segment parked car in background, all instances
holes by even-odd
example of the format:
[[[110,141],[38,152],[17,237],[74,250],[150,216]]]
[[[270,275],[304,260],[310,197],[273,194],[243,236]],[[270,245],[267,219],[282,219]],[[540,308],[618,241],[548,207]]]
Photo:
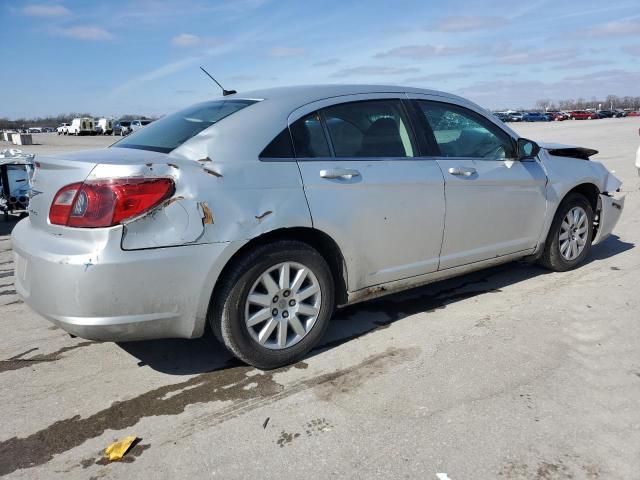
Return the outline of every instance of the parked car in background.
[[[130,129],[131,121],[119,120],[114,123],[113,132],[114,135],[126,136],[127,135],[131,132]]]
[[[152,120],[142,119],[138,120],[134,120],[132,121],[130,126],[131,132],[134,132],[146,126],[152,122]]]
[[[563,121],[568,119],[569,117],[566,113],[559,111],[550,111],[546,112],[546,114],[550,122],[551,121]]]
[[[640,111],[629,111],[626,116],[631,117],[636,117],[640,116]]]
[[[62,123],[61,125],[57,127],[57,134],[60,135],[67,135],[68,133],[69,124],[67,123]]]
[[[522,120],[522,121],[529,122],[538,122],[545,121],[543,122],[549,121],[549,119],[544,113],[538,112],[528,112],[523,115]]]
[[[227,349],[242,360],[259,368],[273,368],[299,360],[321,341],[335,308],[521,258],[533,259],[555,272],[574,269],[585,261],[592,246],[610,235],[624,207],[624,197],[617,193],[622,183],[600,163],[587,160],[596,150],[536,142],[523,138],[481,107],[460,97],[423,89],[381,86],[328,85],[279,88],[234,94],[195,105],[158,120],[105,149],[39,157],[32,183],[31,215],[16,225],[11,235],[16,267],[15,289],[29,306],[68,332],[86,338],[109,341],[202,336],[208,326]]]
[[[27,131],[32,134],[38,133],[42,133],[43,129],[40,127],[29,127]]]
[[[523,116],[525,115],[521,112],[510,112],[509,114],[508,112],[509,121],[514,122],[519,122],[523,121]]]
[[[510,121],[509,116],[507,113],[501,112],[494,112],[494,116],[495,116],[500,120],[503,122],[507,122]]]
[[[623,111],[625,110],[618,109],[616,110],[614,110],[616,119],[617,118],[622,118],[627,116],[627,112]]]
[[[105,118],[100,118],[96,123],[95,129],[97,134],[102,135],[113,135],[113,120]]]
[[[616,112],[612,110],[597,110],[596,113],[598,114],[599,118],[612,118],[616,117]]]
[[[638,174],[640,177],[640,146],[639,146],[636,152],[636,160],[635,164],[637,169]],[[640,128],[638,132],[640,136]]]
[[[574,120],[588,120],[597,119],[599,118],[596,112],[592,112],[583,110],[577,110],[569,112],[569,119]]]

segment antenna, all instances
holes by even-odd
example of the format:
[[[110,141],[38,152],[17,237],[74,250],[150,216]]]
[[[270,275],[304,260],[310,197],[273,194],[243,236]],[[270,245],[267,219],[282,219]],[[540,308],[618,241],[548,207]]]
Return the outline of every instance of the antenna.
[[[200,66],[200,69],[209,77],[221,88],[224,97],[225,96],[232,95],[232,94],[236,94],[238,92],[235,90],[227,90],[210,74],[203,68],[205,67]]]

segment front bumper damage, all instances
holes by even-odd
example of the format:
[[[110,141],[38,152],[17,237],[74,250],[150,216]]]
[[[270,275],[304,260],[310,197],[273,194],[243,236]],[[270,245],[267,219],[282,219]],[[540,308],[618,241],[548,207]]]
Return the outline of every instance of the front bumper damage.
[[[597,229],[592,244],[597,244],[606,239],[611,234],[617,223],[624,207],[625,199],[625,195],[617,194],[610,195],[606,194],[599,194],[598,207]]]

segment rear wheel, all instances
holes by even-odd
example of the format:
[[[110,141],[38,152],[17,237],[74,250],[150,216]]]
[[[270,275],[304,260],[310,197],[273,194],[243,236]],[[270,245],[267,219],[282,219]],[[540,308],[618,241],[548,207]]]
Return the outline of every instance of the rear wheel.
[[[334,287],[332,274],[324,258],[314,249],[304,243],[296,241],[279,241],[258,247],[241,258],[222,279],[210,306],[208,319],[214,333],[230,352],[243,361],[261,369],[271,369],[297,361],[316,345],[325,332],[334,309]]]
[[[550,229],[540,263],[544,266],[555,271],[565,271],[573,269],[583,262],[590,250],[592,241],[594,213],[590,203],[583,195],[576,193],[571,193],[563,201],[557,211]]]

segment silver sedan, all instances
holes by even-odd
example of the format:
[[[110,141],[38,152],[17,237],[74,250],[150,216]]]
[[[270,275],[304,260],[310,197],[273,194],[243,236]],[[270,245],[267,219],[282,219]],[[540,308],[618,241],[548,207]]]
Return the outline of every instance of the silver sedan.
[[[272,368],[301,359],[321,338],[336,307],[526,257],[558,272],[574,268],[585,260],[591,247],[611,233],[624,206],[619,180],[589,156],[598,152],[580,147],[540,144],[520,137],[492,115],[466,99],[439,92],[400,87],[335,85],[282,88],[234,94],[195,105],[156,121],[105,149],[36,159],[31,184],[30,216],[13,229],[17,291],[34,310],[72,334],[96,340],[119,341],[172,337],[199,338],[208,327],[237,358],[261,368]]]

